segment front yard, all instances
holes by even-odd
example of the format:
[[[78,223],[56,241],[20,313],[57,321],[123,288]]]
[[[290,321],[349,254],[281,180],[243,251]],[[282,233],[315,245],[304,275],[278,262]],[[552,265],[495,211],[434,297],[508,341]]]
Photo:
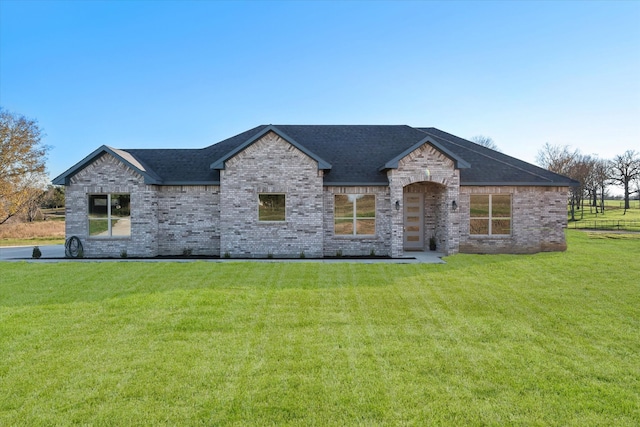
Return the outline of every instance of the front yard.
[[[1,263],[0,270],[0,425],[367,425],[639,425],[640,417],[640,240],[637,236],[592,235],[569,231],[569,251],[528,256],[458,255],[448,258],[445,265],[270,263],[67,263],[53,264]]]

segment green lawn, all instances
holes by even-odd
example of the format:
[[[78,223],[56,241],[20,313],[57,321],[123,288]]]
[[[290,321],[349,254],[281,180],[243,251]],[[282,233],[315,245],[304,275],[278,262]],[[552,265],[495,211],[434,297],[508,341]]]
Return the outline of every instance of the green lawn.
[[[637,426],[640,422],[640,242],[638,236],[590,235],[569,231],[569,251],[528,256],[460,255],[448,257],[445,265],[277,263],[0,263],[0,425],[364,425],[480,425]]]
[[[605,200],[605,213],[600,212],[596,213],[595,207],[585,206],[584,211],[576,210],[575,215],[576,221],[571,221],[570,212],[568,216],[569,221],[567,226],[571,229],[577,228],[600,229],[605,229],[614,230],[619,229],[629,231],[640,232],[640,211],[637,200],[631,200],[631,208],[626,211],[619,206],[623,206],[623,202],[619,200]]]
[[[623,202],[619,200],[605,200],[605,210],[604,214],[599,211],[596,215],[595,207],[590,207],[585,205],[583,214],[578,208],[575,212],[576,220],[580,220],[582,218],[584,220],[629,220],[640,221],[640,210],[638,207],[638,202],[633,199],[631,208],[626,211],[620,207],[623,206]],[[570,220],[570,211],[567,216]]]

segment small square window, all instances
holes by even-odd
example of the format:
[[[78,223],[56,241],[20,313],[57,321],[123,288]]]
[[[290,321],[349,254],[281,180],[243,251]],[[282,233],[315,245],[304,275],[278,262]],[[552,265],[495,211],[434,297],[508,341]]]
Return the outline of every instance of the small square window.
[[[285,221],[286,217],[286,198],[284,194],[259,194],[258,221]]]

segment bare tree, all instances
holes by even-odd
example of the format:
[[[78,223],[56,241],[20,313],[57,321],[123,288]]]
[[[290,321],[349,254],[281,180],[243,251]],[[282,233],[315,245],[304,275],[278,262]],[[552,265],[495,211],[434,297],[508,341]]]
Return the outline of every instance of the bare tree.
[[[580,176],[584,173],[584,169],[580,164],[583,157],[578,149],[571,151],[569,146],[561,146],[545,143],[542,149],[538,151],[536,158],[537,163],[541,166],[553,172],[567,176],[579,182],[579,187],[570,187],[570,206],[571,220],[575,222],[575,210],[580,204],[584,190],[584,176],[580,181]]]
[[[595,171],[596,167],[595,166],[598,161],[597,157],[590,157],[590,162],[589,173],[585,182],[585,196],[587,199],[590,209],[596,208],[596,215],[599,209],[598,200],[598,185]]]
[[[42,131],[38,126],[36,121],[8,112],[0,107],[0,225],[24,210],[33,198],[38,196],[42,192],[33,190],[41,187],[45,176],[45,163],[48,147],[41,145]]]
[[[595,165],[597,160],[594,156],[578,154],[573,165],[570,169],[568,176],[579,182],[579,186],[575,188],[575,193],[576,204],[580,209],[582,218],[584,214],[584,206],[585,200],[588,202],[593,201],[597,192],[597,185],[595,181]]]
[[[571,152],[569,146],[552,145],[546,142],[542,149],[539,150],[536,157],[536,162],[541,166],[553,172],[568,176],[572,167],[577,157],[581,155],[578,149]]]
[[[605,207],[604,201],[606,194],[606,189],[609,183],[609,178],[611,174],[609,165],[609,161],[602,159],[596,159],[594,164],[592,177],[595,191],[594,194],[593,202],[596,207],[596,213],[598,213],[598,193],[600,197],[599,205],[601,213],[604,213]]]
[[[489,137],[481,135],[475,135],[477,136],[473,136],[470,140],[480,145],[493,150],[496,151],[501,151],[491,137]]]
[[[621,155],[617,155],[610,163],[611,173],[610,177],[612,182],[617,185],[622,186],[624,190],[624,203],[625,215],[630,206],[629,199],[632,192],[630,184],[640,175],[640,153],[638,153],[633,150],[628,150]]]
[[[27,222],[32,222],[42,216],[41,206],[43,198],[47,192],[40,189],[34,188],[28,202],[23,210],[24,212],[24,217]]]
[[[576,202],[580,209],[582,218],[584,214],[584,206],[585,198],[588,202],[592,201],[596,193],[596,186],[594,178],[594,166],[596,162],[595,158],[589,155],[583,155],[578,153],[572,166],[570,169],[569,176],[580,183],[576,197]]]

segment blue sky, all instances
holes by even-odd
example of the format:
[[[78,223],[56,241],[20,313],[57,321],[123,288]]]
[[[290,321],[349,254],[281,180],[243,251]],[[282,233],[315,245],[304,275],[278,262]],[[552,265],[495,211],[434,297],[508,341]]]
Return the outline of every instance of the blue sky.
[[[492,137],[503,152],[531,162],[545,143],[566,145],[607,158],[631,149],[640,150],[640,2],[365,2],[51,1],[0,1],[0,106],[38,120],[47,135],[45,142],[52,147],[47,168],[53,178],[103,144],[119,148],[201,148],[261,124],[403,124],[435,127],[465,138],[480,134]]]

